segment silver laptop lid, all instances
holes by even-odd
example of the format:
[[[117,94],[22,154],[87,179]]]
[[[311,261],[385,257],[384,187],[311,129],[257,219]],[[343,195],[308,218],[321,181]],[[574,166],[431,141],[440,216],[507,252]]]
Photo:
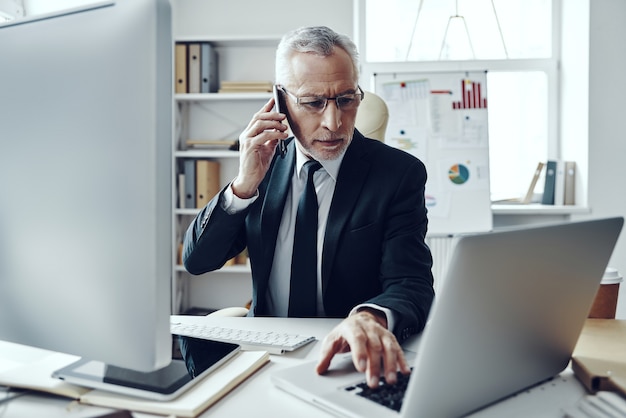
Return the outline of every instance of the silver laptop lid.
[[[463,237],[459,240],[424,333],[402,410],[401,416],[460,416],[557,374],[567,366],[623,224],[622,217],[503,231]]]

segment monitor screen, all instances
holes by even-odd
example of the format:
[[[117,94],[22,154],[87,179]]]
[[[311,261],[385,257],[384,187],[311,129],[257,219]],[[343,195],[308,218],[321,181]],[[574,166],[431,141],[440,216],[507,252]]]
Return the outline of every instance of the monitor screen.
[[[0,339],[72,354],[126,368],[147,371],[166,365],[170,360],[171,340],[169,320],[171,306],[172,224],[172,145],[171,10],[168,0],[119,0],[108,6],[0,28]]]

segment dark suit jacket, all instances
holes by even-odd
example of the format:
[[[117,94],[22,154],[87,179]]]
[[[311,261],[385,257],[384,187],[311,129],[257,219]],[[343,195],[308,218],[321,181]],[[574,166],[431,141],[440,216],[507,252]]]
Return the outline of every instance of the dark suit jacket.
[[[346,152],[339,171],[326,229],[322,260],[323,301],[326,314],[332,317],[346,317],[352,308],[361,303],[374,303],[394,310],[397,320],[394,333],[400,341],[423,328],[433,299],[432,256],[424,240],[427,227],[427,219],[424,198],[426,171],[422,162],[410,154],[363,136],[356,130],[353,139]],[[280,222],[295,163],[294,141],[290,141],[285,159],[276,158],[259,188],[259,197],[247,210],[233,215],[226,213],[219,203],[221,192],[202,210],[186,232],[183,253],[184,266],[191,274],[199,274],[220,268],[224,263],[247,247],[252,268],[253,286],[251,314],[258,316],[268,315],[265,297]]]

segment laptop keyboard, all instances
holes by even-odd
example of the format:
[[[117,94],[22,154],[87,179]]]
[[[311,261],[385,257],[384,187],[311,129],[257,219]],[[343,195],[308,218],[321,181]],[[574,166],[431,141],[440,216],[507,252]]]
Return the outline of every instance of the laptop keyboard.
[[[358,384],[346,387],[345,390],[354,394],[368,399],[393,410],[399,412],[401,408],[403,400],[408,384],[410,376],[397,372],[397,383],[393,384],[388,384],[383,376],[381,377],[378,388],[370,388],[365,381]]]

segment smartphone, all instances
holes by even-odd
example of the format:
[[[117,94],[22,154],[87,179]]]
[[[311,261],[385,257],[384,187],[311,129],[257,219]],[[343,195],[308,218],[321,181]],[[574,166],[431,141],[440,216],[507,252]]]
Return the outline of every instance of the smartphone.
[[[275,110],[280,113],[284,113],[282,109],[281,100],[280,101],[280,96],[277,85],[273,85],[273,93],[275,104]],[[287,151],[286,147],[285,140],[279,140],[277,145],[281,158],[285,157]]]

